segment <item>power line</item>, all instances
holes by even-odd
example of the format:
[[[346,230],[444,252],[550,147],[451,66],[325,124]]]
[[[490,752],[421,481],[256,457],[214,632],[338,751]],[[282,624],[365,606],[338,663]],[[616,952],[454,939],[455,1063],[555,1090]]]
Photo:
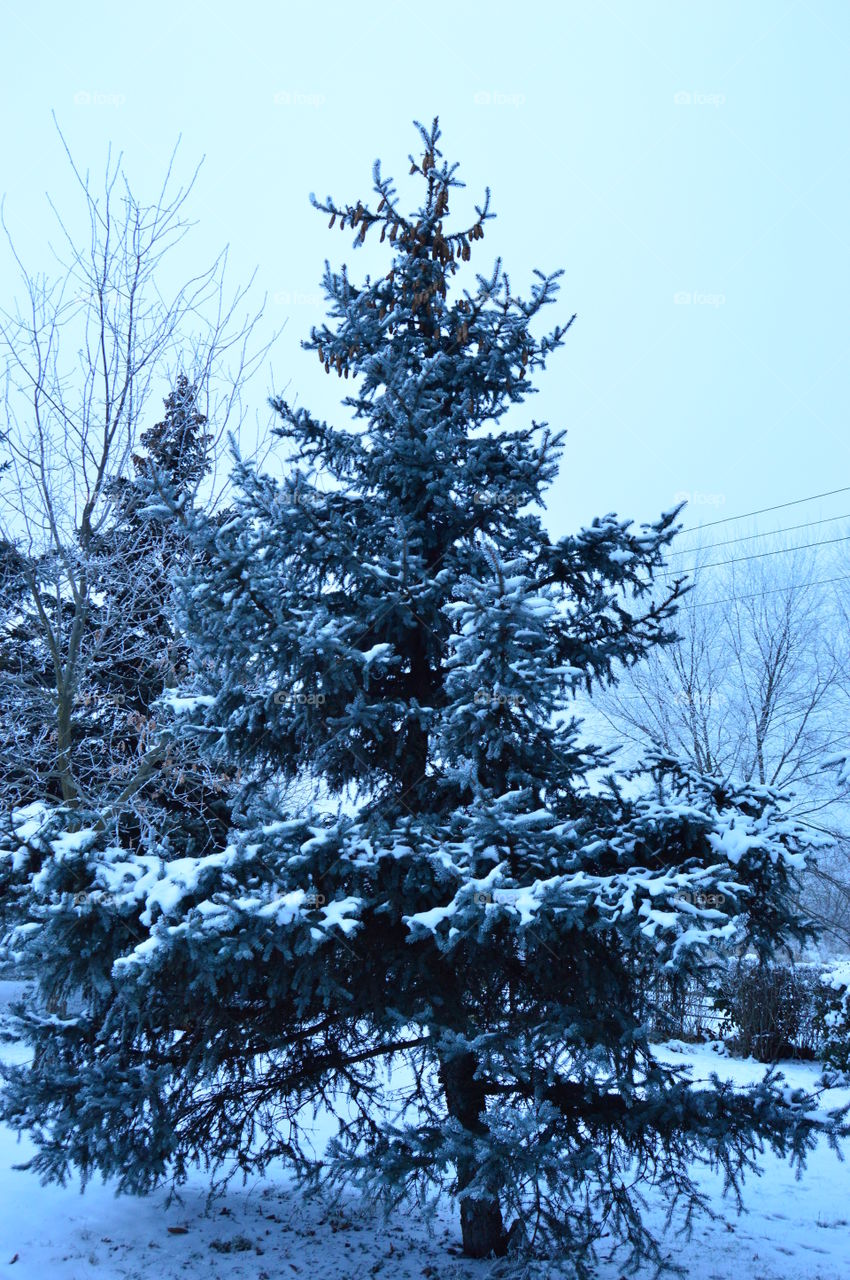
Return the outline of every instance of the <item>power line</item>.
[[[850,581],[850,575],[841,575],[828,579],[791,585],[760,592],[755,592],[719,600],[701,602],[691,605],[681,606],[679,611],[683,612],[720,605],[733,603],[744,600],[757,598],[780,593],[797,591],[805,588],[831,584],[843,581]]]
[[[681,532],[693,532],[727,523],[745,519],[813,501],[843,493],[850,492],[850,485],[838,489],[779,504],[736,516],[732,516],[697,526],[692,526],[682,530]]]
[[[807,544],[799,544],[792,547],[779,548],[773,550],[716,562],[679,569],[674,573],[664,575],[665,579],[669,580],[680,575],[717,567],[722,567],[753,560],[808,549],[850,541],[850,535],[842,537],[818,541]]]
[[[772,536],[777,536],[804,529],[814,527],[844,519],[850,519],[850,512],[835,516],[798,524],[760,533],[745,534],[735,538],[707,544],[698,544],[692,547],[671,551],[669,555],[686,555],[755,540]]]

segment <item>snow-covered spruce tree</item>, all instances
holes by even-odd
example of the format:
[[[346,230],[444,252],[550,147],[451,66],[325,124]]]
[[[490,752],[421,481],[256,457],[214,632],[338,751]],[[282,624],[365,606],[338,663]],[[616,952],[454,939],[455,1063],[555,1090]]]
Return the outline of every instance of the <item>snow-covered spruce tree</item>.
[[[658,972],[701,973],[721,950],[743,942],[766,953],[802,930],[787,907],[805,839],[769,788],[731,788],[657,755],[629,777],[614,777],[610,760],[585,743],[570,710],[573,688],[606,680],[665,641],[681,586],[658,600],[651,583],[674,533],[675,512],[640,530],[610,515],[553,544],[534,509],[555,473],[562,440],[541,425],[503,426],[566,331],[534,336],[534,321],[556,294],[557,278],[538,275],[527,301],[515,296],[500,266],[465,283],[463,269],[492,216],[486,200],[467,229],[451,230],[448,209],[461,182],[440,154],[436,121],[410,169],[423,186],[419,209],[405,216],[394,186],[375,166],[375,203],[315,202],[332,223],[387,244],[388,272],[358,284],[326,268],[329,320],[309,338],[326,370],[352,380],[354,429],[336,429],[281,401],[279,433],[299,461],[282,483],[240,464],[235,502],[224,526],[194,519],[199,560],[182,585],[184,618],[209,681],[173,729],[248,777],[312,775],[346,802],[337,813],[287,814],[271,789],[249,791],[226,848],[169,864],[127,852],[93,827],[57,842],[65,880],[108,892],[112,925],[101,936],[98,969],[67,956],[78,1012],[64,1022],[30,1013],[20,1024],[38,1050],[35,1067],[8,1072],[4,1118],[35,1133],[34,1167],[47,1179],[100,1170],[136,1192],[198,1160],[218,1169],[261,1170],[282,1155],[306,1175],[358,1183],[391,1199],[446,1188],[458,1197],[465,1253],[556,1256],[582,1274],[601,1233],[618,1233],[637,1257],[661,1255],[641,1217],[642,1191],[653,1185],[687,1210],[701,1203],[692,1168],[702,1160],[719,1163],[735,1186],[764,1144],[801,1162],[819,1130],[810,1102],[767,1079],[756,1088],[692,1087],[685,1072],[659,1061],[648,1038],[647,980]],[[32,882],[32,919],[11,942],[25,953],[48,954],[59,883]],[[327,1155],[311,1156],[308,1125],[316,1105],[336,1112],[340,1131]]]
[[[170,609],[172,571],[191,553],[188,538],[177,521],[153,521],[144,514],[158,483],[167,485],[175,501],[190,501],[197,483],[209,469],[210,436],[193,402],[197,391],[183,373],[165,401],[165,418],[140,434],[131,474],[104,479],[102,506],[106,509],[81,548],[72,544],[59,553],[31,554],[9,543],[0,562],[0,609],[5,624],[0,639],[0,675],[2,679],[0,812],[39,801],[83,797],[89,801],[119,793],[132,778],[149,732],[153,704],[186,662],[189,647],[176,636]],[[77,572],[72,586],[68,560]]]
[[[199,759],[190,745],[166,740],[159,735],[157,702],[188,668],[190,648],[174,627],[172,576],[178,567],[186,568],[193,552],[191,541],[177,519],[150,519],[149,508],[167,494],[170,505],[190,504],[198,484],[210,468],[210,434],[196,404],[197,388],[181,373],[166,400],[164,418],[139,434],[132,475],[114,476],[103,484],[108,511],[77,563],[85,607],[64,587],[68,581],[60,557],[27,557],[13,546],[6,548],[0,571],[0,612],[8,622],[0,638],[0,685],[3,689],[0,806],[0,925],[14,918],[21,894],[26,907],[29,881],[52,857],[52,838],[70,826],[107,825],[118,842],[150,853],[152,842],[165,858],[219,844],[230,826],[226,778]],[[82,884],[69,905],[68,927],[74,933],[82,905],[100,908]],[[52,1005],[66,987],[62,945],[55,946],[56,986],[47,993]],[[68,714],[64,748],[60,719]]]

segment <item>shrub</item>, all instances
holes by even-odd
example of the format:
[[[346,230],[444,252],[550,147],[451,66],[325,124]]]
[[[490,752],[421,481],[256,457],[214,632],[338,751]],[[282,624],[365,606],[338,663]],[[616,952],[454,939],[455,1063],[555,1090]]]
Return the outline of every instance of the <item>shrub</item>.
[[[725,1016],[723,1031],[733,1034],[732,1047],[743,1056],[750,1056],[767,1063],[785,1057],[814,1057],[817,1049],[816,1020],[813,1016],[813,989],[817,979],[806,966],[763,963],[748,955],[734,963],[721,981],[715,1003]]]
[[[845,1073],[850,1072],[850,959],[845,958],[822,972],[818,986],[816,1005],[818,1021],[822,1029],[821,1057],[825,1065]]]

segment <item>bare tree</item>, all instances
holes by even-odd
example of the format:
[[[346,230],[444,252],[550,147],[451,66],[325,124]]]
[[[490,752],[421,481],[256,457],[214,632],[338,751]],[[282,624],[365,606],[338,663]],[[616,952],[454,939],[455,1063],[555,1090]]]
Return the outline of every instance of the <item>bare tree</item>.
[[[120,804],[147,783],[163,762],[165,751],[141,707],[132,734],[126,710],[111,724],[110,767],[91,753],[92,733],[78,732],[80,715],[110,719],[113,711],[101,680],[98,707],[89,705],[93,670],[143,668],[166,661],[161,630],[145,625],[144,615],[163,594],[150,591],[154,533],[138,520],[127,526],[123,540],[113,536],[120,481],[138,470],[140,441],[159,404],[178,384],[192,388],[192,408],[209,424],[204,465],[197,470],[195,485],[206,484],[205,501],[216,500],[215,466],[225,434],[237,432],[244,419],[243,388],[269,351],[254,339],[261,310],[247,310],[250,285],[227,292],[225,251],[210,266],[175,283],[180,249],[191,227],[185,212],[198,170],[184,186],[176,181],[174,155],[154,200],[144,204],[130,189],[120,158],[109,155],[101,185],[79,170],[62,140],[81,197],[82,231],[53,205],[59,241],[50,273],[35,273],[26,267],[4,222],[9,254],[19,273],[19,298],[0,312],[0,349],[5,417],[0,484],[0,607],[5,606],[2,671],[5,778],[17,781],[4,789],[3,806],[46,792],[70,804],[111,793]],[[145,544],[145,573],[140,570],[140,538]]]
[[[669,573],[688,571],[693,587],[677,617],[678,643],[654,654],[593,701],[615,740],[653,745],[691,763],[701,771],[744,782],[791,790],[794,810],[832,842],[807,884],[806,907],[843,946],[850,944],[850,798],[836,771],[824,767],[848,742],[850,674],[847,613],[843,617],[833,581],[834,569],[812,549],[756,538],[676,552]]]

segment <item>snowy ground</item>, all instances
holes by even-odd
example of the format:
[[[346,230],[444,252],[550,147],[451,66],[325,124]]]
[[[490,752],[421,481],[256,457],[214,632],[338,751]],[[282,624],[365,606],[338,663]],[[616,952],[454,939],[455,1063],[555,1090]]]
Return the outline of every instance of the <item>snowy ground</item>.
[[[28,1143],[0,1128],[0,1280],[177,1280],[273,1280],[301,1276],[316,1280],[365,1280],[369,1277],[484,1280],[492,1274],[492,1263],[471,1264],[452,1254],[458,1247],[458,1227],[450,1206],[431,1225],[413,1210],[402,1213],[383,1223],[353,1199],[333,1205],[307,1201],[284,1183],[260,1182],[234,1187],[209,1210],[202,1176],[182,1191],[181,1202],[166,1207],[165,1192],[145,1199],[116,1198],[108,1186],[91,1186],[82,1197],[76,1188],[41,1187],[31,1175],[10,1168],[27,1157]],[[722,1200],[718,1181],[703,1180],[723,1220],[698,1222],[690,1242],[670,1237],[669,1250],[695,1280],[723,1280],[740,1275],[750,1280],[842,1280],[850,1278],[850,1163],[841,1165],[825,1146],[814,1153],[803,1181],[797,1182],[789,1167],[765,1157],[765,1177],[747,1185],[747,1215],[737,1219],[730,1204]],[[697,1078],[715,1070],[742,1083],[762,1074],[758,1064],[718,1058],[710,1049],[672,1046],[666,1052],[692,1061]],[[806,1064],[787,1064],[789,1083],[813,1087],[818,1069]],[[619,1280],[623,1270],[614,1257],[601,1262],[599,1280]],[[0,1014],[17,987],[0,981]],[[829,1097],[834,1105],[850,1099],[847,1091]],[[19,1051],[5,1047],[6,1059]]]

